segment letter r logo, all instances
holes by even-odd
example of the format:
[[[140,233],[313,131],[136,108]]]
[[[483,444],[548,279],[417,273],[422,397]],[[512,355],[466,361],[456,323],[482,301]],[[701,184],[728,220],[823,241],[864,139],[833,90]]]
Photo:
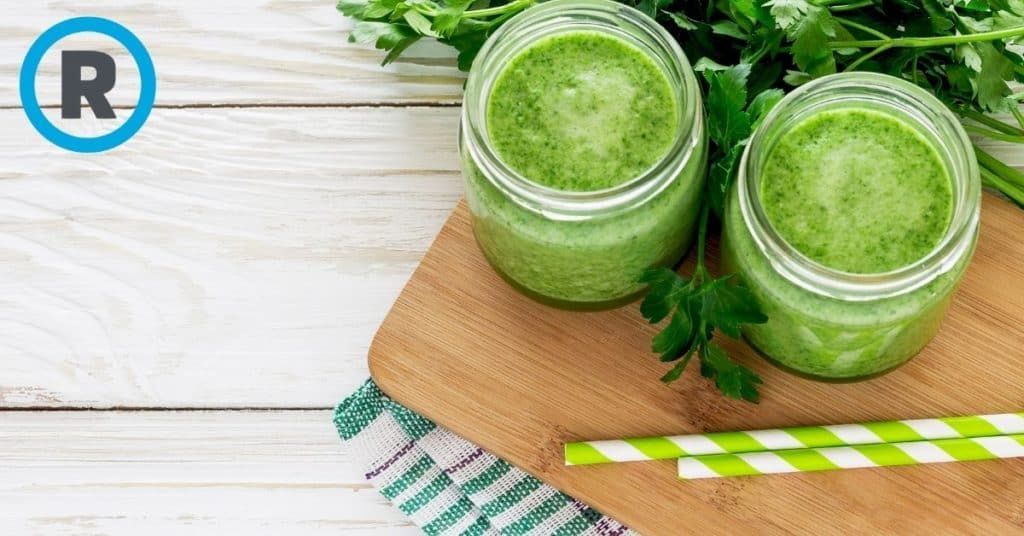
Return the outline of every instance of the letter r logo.
[[[116,64],[111,56],[103,52],[78,50],[62,51],[61,81],[62,85],[61,96],[61,117],[67,119],[81,119],[81,101],[83,96],[97,118],[102,119],[112,119],[117,118],[106,95],[116,84]],[[95,76],[88,80],[83,80],[83,67],[91,67],[95,72]]]
[[[97,153],[112,149],[127,141],[139,131],[148,118],[155,104],[157,79],[153,61],[142,42],[127,28],[112,20],[95,17],[76,17],[59,22],[42,33],[32,44],[26,53],[19,76],[19,93],[24,111],[30,123],[47,140],[67,150],[84,153]],[[44,54],[65,37],[83,32],[97,33],[114,39],[130,53],[138,70],[140,90],[134,109],[125,120],[101,125],[113,129],[98,136],[81,136],[63,130],[46,115],[36,93],[36,79]],[[61,119],[81,119],[83,98],[97,119],[116,119],[108,96],[117,81],[117,67],[114,58],[103,52],[83,50],[67,50],[61,52]]]

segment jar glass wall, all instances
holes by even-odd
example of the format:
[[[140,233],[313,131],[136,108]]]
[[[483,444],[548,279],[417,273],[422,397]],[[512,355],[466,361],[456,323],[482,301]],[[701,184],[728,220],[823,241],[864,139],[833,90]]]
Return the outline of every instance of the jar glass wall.
[[[970,261],[978,230],[980,206],[980,183],[978,167],[969,140],[956,118],[942,103],[917,86],[896,78],[873,73],[853,73],[828,76],[794,90],[770,112],[751,139],[743,155],[737,180],[726,202],[722,246],[724,269],[737,273],[759,301],[769,320],[763,325],[745,325],[743,333],[748,342],[771,361],[802,374],[825,380],[848,381],[879,375],[902,364],[924,347],[935,335],[952,296]],[[851,110],[896,119],[931,146],[949,176],[951,198],[948,224],[936,245],[920,258],[880,273],[856,273],[834,269],[810,258],[787,241],[766,213],[761,184],[770,154],[784,136],[817,115]]]
[[[495,32],[477,56],[467,82],[460,134],[460,148],[468,203],[472,213],[475,237],[489,262],[508,282],[532,297],[557,306],[588,309],[605,308],[631,301],[644,289],[637,279],[647,267],[675,264],[691,242],[703,184],[707,147],[700,94],[691,66],[673,38],[660,25],[639,11],[608,0],[553,0],[524,11]],[[596,35],[617,38],[662,73],[674,101],[671,136],[665,140],[667,151],[635,176],[599,189],[587,190],[560,189],[541,182],[509,164],[497,148],[490,129],[489,101],[503,70],[534,44],[574,32],[589,39]],[[622,124],[596,122],[591,129],[594,136],[611,136],[622,128]],[[627,117],[636,122],[644,118]]]

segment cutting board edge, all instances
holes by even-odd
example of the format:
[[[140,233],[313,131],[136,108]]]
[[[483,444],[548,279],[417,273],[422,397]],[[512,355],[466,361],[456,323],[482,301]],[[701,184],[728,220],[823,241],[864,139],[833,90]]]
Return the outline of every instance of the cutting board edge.
[[[436,420],[427,414],[429,410],[423,411],[419,408],[413,407],[399,396],[395,396],[401,389],[390,389],[390,380],[387,374],[379,373],[386,359],[380,356],[389,351],[387,342],[381,340],[390,335],[389,329],[396,311],[400,307],[404,305],[403,299],[407,294],[408,288],[417,280],[417,276],[424,268],[424,261],[430,256],[436,252],[435,246],[442,237],[445,229],[450,225],[454,216],[466,202],[465,197],[461,197],[449,211],[442,225],[405,283],[372,337],[367,352],[367,365],[370,377],[380,390],[390,398],[414,410],[432,420]]]

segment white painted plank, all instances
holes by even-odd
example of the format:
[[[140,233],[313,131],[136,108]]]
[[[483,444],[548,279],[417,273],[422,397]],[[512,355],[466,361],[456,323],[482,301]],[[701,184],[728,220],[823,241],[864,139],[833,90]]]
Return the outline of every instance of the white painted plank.
[[[1024,145],[998,141],[987,138],[982,139],[974,138],[979,146],[1008,165],[1024,172]]]
[[[15,9],[6,9],[0,24],[0,106],[19,106],[17,79],[22,60],[31,43],[49,26],[72,16],[89,15],[107,17],[126,25],[143,41],[152,55],[158,74],[157,104],[303,103],[452,102],[461,98],[463,76],[454,65],[452,51],[436,42],[415,45],[398,63],[381,68],[382,52],[369,47],[346,42],[351,24],[337,12],[331,0],[295,0],[284,2],[272,0],[180,0],[172,2],[131,3],[120,0],[93,0],[83,3],[56,1],[21,1]],[[59,105],[59,48],[69,47],[104,50],[112,54],[122,70],[113,97],[115,104],[134,105],[139,90],[131,57],[116,42],[96,34],[83,34],[58,44],[44,59],[37,85],[41,103]]]
[[[366,109],[276,109],[158,110],[137,137],[109,154],[74,155],[51,146],[32,131],[19,110],[0,110],[0,115],[0,261],[0,406],[329,407],[366,377],[365,354],[372,335],[462,191],[456,152],[457,108]]]
[[[399,511],[385,501],[362,477],[363,469],[352,462],[332,428],[329,411],[104,412],[0,412],[0,534],[51,535],[79,534],[138,535],[217,534],[221,535],[346,534],[410,535],[419,533]]]

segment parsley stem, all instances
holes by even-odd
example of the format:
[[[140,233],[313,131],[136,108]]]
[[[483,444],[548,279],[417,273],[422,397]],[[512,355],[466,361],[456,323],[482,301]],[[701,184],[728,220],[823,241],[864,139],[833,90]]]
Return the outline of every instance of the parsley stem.
[[[1024,207],[1024,174],[1008,166],[974,144],[974,148],[980,167],[980,172],[983,185],[996,190],[1012,200],[1019,206]]]
[[[980,169],[983,186],[995,189],[1019,205],[1024,206],[1024,189],[1018,186],[1008,182],[994,172],[983,166]]]
[[[765,41],[758,49],[755,53],[744,59],[742,59],[742,62],[751,64],[752,65],[756,64],[769,52],[770,48],[769,42]]]
[[[858,9],[869,6],[874,5],[874,0],[862,0],[859,2],[854,2],[849,4],[837,5],[828,9],[834,13],[857,10]]]
[[[1024,143],[1024,136],[1007,134],[1006,133],[986,128],[982,128],[974,125],[966,124],[963,126],[966,131],[970,133],[1002,141],[1014,143]]]
[[[1015,104],[1011,111],[1021,128],[1024,128],[1024,113],[1021,112],[1019,104]]]
[[[949,36],[927,37],[908,37],[871,40],[833,41],[828,43],[828,47],[832,49],[851,48],[872,48],[887,45],[892,48],[922,48],[946,46],[966,43],[988,41],[1024,36],[1024,26],[978,33]]]
[[[975,144],[974,147],[977,158],[980,164],[999,175],[1001,177],[1012,182],[1020,187],[1024,187],[1024,173],[1021,172],[1007,165],[982,149]]]
[[[841,17],[835,16],[834,19],[841,24],[850,28],[856,29],[884,40],[890,40],[891,38],[887,35],[870,27],[861,24],[851,20]]]
[[[836,4],[841,4],[849,0],[817,0],[812,2],[813,5],[820,7],[830,7]],[[867,0],[869,4],[872,1]]]
[[[705,261],[705,246],[707,234],[707,229],[710,212],[709,211],[710,206],[708,202],[703,202],[701,210],[699,224],[698,240],[696,266],[694,273],[694,280],[698,281],[703,279],[706,274]]]
[[[969,108],[964,108],[959,111],[961,115],[1003,133],[1018,136],[1024,136],[1024,130],[1016,127],[977,111]],[[1019,110],[1015,109],[1016,115],[1020,114]]]
[[[532,5],[535,0],[516,0],[507,4],[488,8],[473,10],[467,10],[462,14],[462,18],[474,19],[475,18],[486,18],[495,15],[499,15],[504,13],[522,10]]]
[[[851,71],[855,69],[864,62],[879,54],[884,52],[893,46],[890,44],[886,44],[876,48],[873,50],[861,56],[846,67],[843,71]]]

